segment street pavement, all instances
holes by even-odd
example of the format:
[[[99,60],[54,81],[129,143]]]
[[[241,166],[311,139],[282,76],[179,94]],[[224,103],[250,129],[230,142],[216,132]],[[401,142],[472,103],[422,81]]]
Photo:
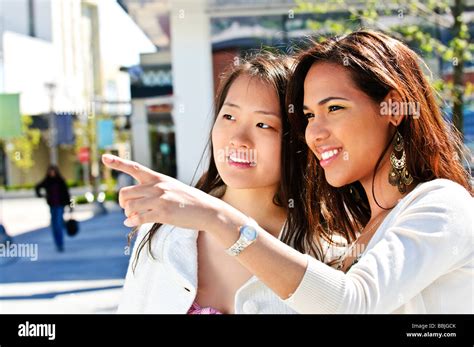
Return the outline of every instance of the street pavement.
[[[32,231],[18,233],[12,238],[18,254],[12,254],[13,245],[9,253],[4,251],[0,258],[0,313],[114,313],[118,304],[129,259],[126,236],[130,229],[122,225],[124,218],[121,209],[115,204],[109,202],[106,206],[109,212],[104,215],[92,217],[92,212],[82,207],[82,220],[80,224],[80,232],[73,238],[65,236],[65,253],[56,252],[50,228],[42,226]],[[28,208],[21,208],[21,216],[6,216],[5,209],[12,209],[11,200],[3,201],[3,219],[12,221],[16,218],[30,219],[30,223],[44,224],[44,216],[35,219],[38,209],[43,210],[40,204],[33,210],[32,202],[27,199],[23,199]],[[5,223],[8,235],[12,224]],[[43,212],[47,214],[46,220],[49,220],[49,210]],[[85,219],[87,215],[91,215],[89,219]],[[23,254],[19,251],[22,246]]]
[[[50,219],[49,208],[44,198],[39,198],[35,197],[34,191],[30,190],[15,192],[6,192],[0,189],[0,223],[5,226],[9,235],[14,236],[37,229],[49,226]],[[93,215],[91,205],[76,205],[74,216],[76,220],[83,220],[90,219]],[[86,186],[79,188],[73,188],[70,190],[71,196],[80,196],[89,191]]]

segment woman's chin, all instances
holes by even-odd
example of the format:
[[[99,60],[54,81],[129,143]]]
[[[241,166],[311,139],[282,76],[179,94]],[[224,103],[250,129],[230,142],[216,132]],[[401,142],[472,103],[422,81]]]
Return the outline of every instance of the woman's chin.
[[[252,189],[260,187],[260,186],[261,185],[250,182],[242,180],[243,181],[235,180],[229,180],[229,184],[225,181],[227,187],[233,189]]]
[[[260,188],[265,186],[269,186],[271,184],[265,184],[268,182],[262,182],[259,180],[252,179],[244,177],[238,177],[231,175],[221,175],[221,177],[226,186],[233,189],[253,189]]]
[[[344,186],[350,183],[346,176],[334,174],[330,174],[326,173],[325,176],[327,183],[331,186],[335,188],[339,188]]]

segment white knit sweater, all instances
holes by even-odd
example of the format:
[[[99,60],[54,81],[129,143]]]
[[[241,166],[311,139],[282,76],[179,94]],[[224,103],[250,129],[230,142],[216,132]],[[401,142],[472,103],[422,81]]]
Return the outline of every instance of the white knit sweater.
[[[146,224],[140,228],[133,250],[120,303],[117,313],[167,313],[186,314],[196,297],[198,276],[197,267],[197,231],[165,225],[158,230],[153,237],[151,246],[154,259],[148,253],[148,244],[144,246],[136,266],[135,272],[132,271],[132,265],[140,242],[152,225]],[[234,313],[247,313],[288,314],[295,312],[290,308],[273,292],[253,275],[236,293]]]
[[[361,259],[346,274],[336,270],[308,256],[308,265],[302,281],[291,297],[284,301],[298,313],[474,313],[473,301],[474,289],[474,200],[463,187],[449,180],[439,179],[420,184],[399,202],[386,218],[369,243]]]

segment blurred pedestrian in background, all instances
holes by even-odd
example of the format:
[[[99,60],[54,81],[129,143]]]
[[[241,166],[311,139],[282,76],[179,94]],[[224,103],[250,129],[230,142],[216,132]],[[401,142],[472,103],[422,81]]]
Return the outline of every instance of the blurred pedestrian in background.
[[[64,252],[64,218],[63,220],[64,206],[70,205],[70,195],[65,181],[59,171],[58,167],[52,165],[47,168],[46,177],[41,182],[36,185],[35,189],[37,197],[46,197],[47,202],[50,207],[51,219],[51,226],[56,247],[59,252]],[[45,196],[41,194],[41,190],[43,187],[46,192]]]

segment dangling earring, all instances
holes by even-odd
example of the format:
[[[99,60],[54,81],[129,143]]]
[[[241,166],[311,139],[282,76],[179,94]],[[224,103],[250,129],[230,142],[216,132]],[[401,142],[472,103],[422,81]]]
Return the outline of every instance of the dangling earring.
[[[399,192],[403,194],[406,192],[406,187],[410,185],[413,181],[413,178],[409,172],[406,166],[406,153],[404,149],[404,142],[403,138],[397,129],[394,145],[394,149],[390,156],[391,168],[388,179],[390,184],[398,187]]]

